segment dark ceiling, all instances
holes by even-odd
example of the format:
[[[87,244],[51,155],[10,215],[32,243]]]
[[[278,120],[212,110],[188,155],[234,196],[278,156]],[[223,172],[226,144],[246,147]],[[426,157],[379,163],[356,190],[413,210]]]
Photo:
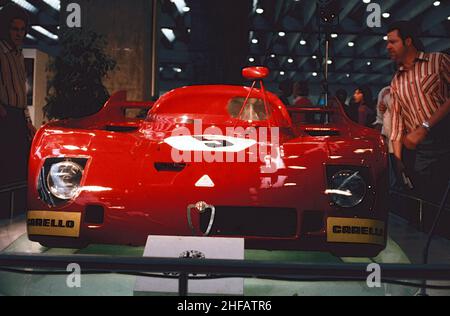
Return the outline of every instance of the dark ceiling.
[[[393,0],[371,1],[380,4],[382,13],[389,13],[389,17],[381,17],[381,28],[369,28],[366,23],[368,15],[366,1],[359,0],[340,1],[339,24],[329,30],[338,36],[331,38],[330,51],[330,84],[372,84],[376,86],[383,86],[389,83],[393,70],[393,66],[386,53],[384,36],[390,23],[399,20],[409,20],[421,27],[422,39],[427,51],[447,51],[450,47],[450,1],[423,0],[419,1],[401,0]],[[294,80],[307,80],[313,84],[322,82],[321,54],[324,55],[324,42],[319,42],[319,29],[316,16],[318,0],[253,0],[251,11],[248,14],[249,26],[247,44],[248,53],[244,61],[249,65],[266,65],[273,71],[269,80],[276,83],[288,78]],[[163,0],[163,13],[161,19],[162,27],[174,29],[180,35],[172,44],[164,39],[161,51],[162,80],[177,81],[181,84],[192,79],[191,61],[189,57],[189,30],[196,13],[192,10],[187,12],[180,11],[173,0]],[[182,69],[183,73],[173,73],[173,68]],[[187,6],[198,0],[184,0]],[[217,34],[218,41],[222,35]]]
[[[299,80],[307,80],[313,84],[319,84],[322,80],[321,57],[324,53],[324,45],[318,41],[319,31],[316,18],[317,0],[246,0],[250,5],[237,7],[230,11],[230,3],[237,3],[241,0],[227,0],[220,3],[227,4],[228,10],[222,10],[221,6],[212,11],[209,17],[210,22],[225,16],[228,20],[228,29],[212,28],[209,33],[209,41],[217,40],[221,45],[215,49],[226,49],[234,53],[239,60],[232,65],[267,65],[272,71],[269,80],[273,85],[286,79]],[[388,24],[396,20],[411,20],[421,28],[423,42],[427,51],[448,51],[450,47],[450,1],[422,0],[418,1],[404,0],[380,0],[371,2],[380,4],[383,13],[389,13],[389,17],[383,17],[381,28],[370,28],[366,25],[368,0],[341,0],[340,5],[340,22],[331,31],[338,36],[331,39],[330,52],[330,85],[353,85],[363,83],[379,87],[386,85],[390,80],[394,68],[386,53],[384,38]],[[208,12],[199,12],[199,3],[206,0],[161,0],[160,26],[166,33],[161,32],[161,43],[159,53],[161,86],[167,89],[202,81],[199,75],[198,53],[211,47],[198,45],[198,33],[207,32],[208,24],[199,24]],[[60,2],[52,0],[18,0],[13,2],[23,5],[27,3],[36,9],[30,14],[32,25],[42,27],[54,34],[58,34],[59,11],[50,5]],[[51,54],[56,54],[59,41],[32,29],[26,44],[30,47],[37,47]],[[232,55],[229,53],[218,57],[230,59]],[[170,41],[170,35],[173,31],[174,38]],[[210,72],[218,69],[205,69]],[[216,62],[216,67],[221,64]]]

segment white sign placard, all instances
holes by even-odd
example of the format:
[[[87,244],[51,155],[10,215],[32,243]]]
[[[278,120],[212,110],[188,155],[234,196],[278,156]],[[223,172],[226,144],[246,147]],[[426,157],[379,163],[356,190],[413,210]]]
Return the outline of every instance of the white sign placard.
[[[193,260],[212,259],[220,259],[243,260],[244,256],[245,247],[243,238],[224,238],[202,237],[159,236],[148,236],[144,252],[144,257],[173,258],[184,258],[189,257]],[[202,280],[189,280],[188,285],[188,294],[194,294],[223,295],[243,295],[244,281],[242,278],[223,278],[225,279]],[[174,293],[178,293],[179,285],[178,279],[170,279],[147,277],[138,277],[136,281],[135,292]]]

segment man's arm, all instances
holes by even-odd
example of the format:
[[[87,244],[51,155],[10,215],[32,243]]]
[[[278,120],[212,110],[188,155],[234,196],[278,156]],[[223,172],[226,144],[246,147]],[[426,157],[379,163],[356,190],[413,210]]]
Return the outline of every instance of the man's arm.
[[[410,149],[415,149],[417,145],[424,141],[428,133],[427,129],[423,127],[420,127],[406,136],[405,141],[405,146]],[[450,110],[450,99],[447,100],[431,117],[428,121],[430,128],[434,127],[440,122],[449,114]],[[443,53],[440,70],[440,74],[443,78],[442,79],[446,84],[448,90],[450,86],[450,57]]]
[[[401,156],[402,143],[404,132],[404,125],[399,98],[394,89],[391,89],[391,99],[392,103],[391,112],[391,118],[392,126],[390,139],[393,143],[394,147],[394,155],[399,159],[403,158]]]
[[[394,153],[394,155],[396,158],[396,159],[401,161],[402,159],[402,153],[403,145],[401,141],[392,141]]]
[[[427,136],[429,132],[425,127],[421,126],[412,132],[407,135],[404,140],[404,145],[409,149],[415,149],[418,145],[424,141]],[[447,116],[450,111],[450,100],[446,100],[448,101],[438,109],[429,120],[428,122],[431,128],[435,126]]]
[[[404,124],[401,109],[401,102],[398,96],[395,91],[391,87],[391,99],[392,103],[391,110],[392,129],[390,138],[393,145],[394,155],[396,159],[395,168],[398,177],[401,180],[406,171],[405,167],[402,160],[403,139],[404,131]]]
[[[448,99],[430,119],[428,123],[429,123],[431,127],[435,126],[436,125],[447,116],[450,111],[450,99]],[[442,80],[446,83],[447,89],[450,90],[450,59],[449,55],[445,54],[442,54],[442,58],[440,70],[440,75],[442,76]]]
[[[438,111],[435,112],[428,122],[429,123],[431,127],[435,126],[447,116],[450,111],[450,98],[446,103],[439,108]]]

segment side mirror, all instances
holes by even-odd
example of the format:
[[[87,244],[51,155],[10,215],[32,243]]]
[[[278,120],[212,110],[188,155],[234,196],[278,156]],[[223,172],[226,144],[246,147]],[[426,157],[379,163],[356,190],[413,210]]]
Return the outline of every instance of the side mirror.
[[[243,77],[249,80],[262,80],[268,77],[270,73],[269,69],[265,67],[247,67],[242,70],[242,73]]]

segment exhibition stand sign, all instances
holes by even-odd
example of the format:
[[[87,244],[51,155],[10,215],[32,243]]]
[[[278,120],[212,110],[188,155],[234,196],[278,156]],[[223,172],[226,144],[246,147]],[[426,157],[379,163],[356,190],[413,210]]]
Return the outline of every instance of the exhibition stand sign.
[[[220,259],[243,260],[245,248],[243,238],[224,238],[202,237],[159,236],[158,236],[148,236],[143,257],[168,258],[189,258],[193,260],[212,259]],[[188,293],[192,295],[243,295],[244,289],[244,278],[225,278],[223,279],[197,279],[189,280],[188,285]],[[177,274],[169,273],[171,274],[160,274],[166,278],[148,277],[138,277],[135,286],[135,294],[178,294],[179,290],[179,282],[177,278],[167,278],[169,276],[177,276]]]

